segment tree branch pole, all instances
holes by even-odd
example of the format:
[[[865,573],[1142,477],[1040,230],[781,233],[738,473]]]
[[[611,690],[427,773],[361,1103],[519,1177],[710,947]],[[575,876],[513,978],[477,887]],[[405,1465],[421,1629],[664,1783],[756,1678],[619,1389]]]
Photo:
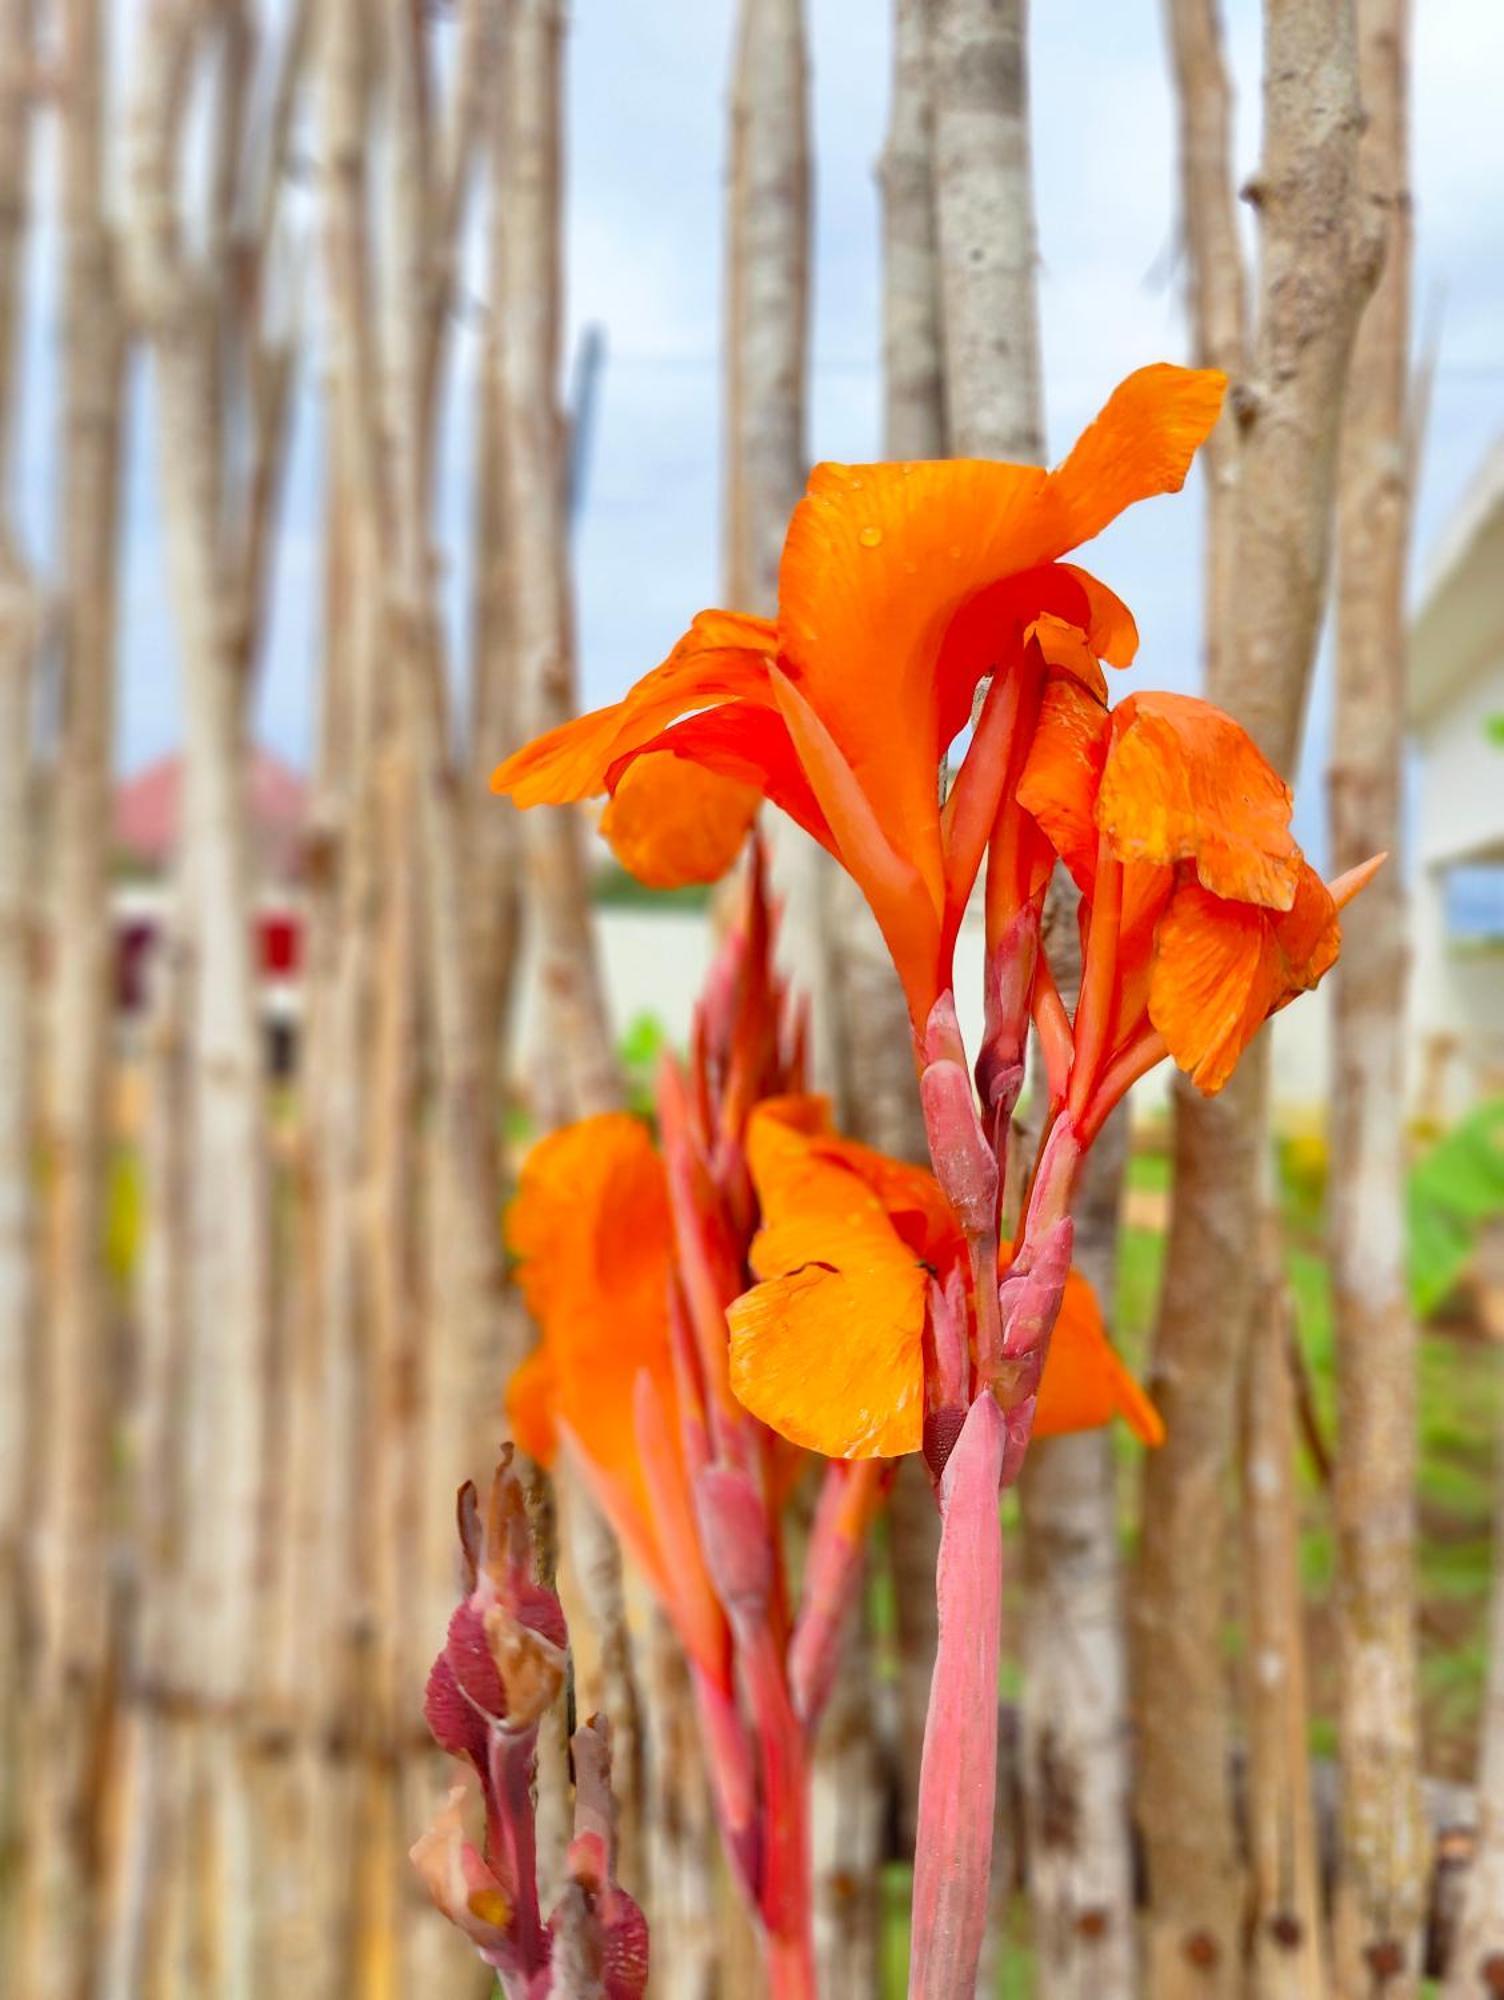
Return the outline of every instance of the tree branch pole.
[[[495,268],[503,403],[498,421],[512,591],[509,632],[520,734],[529,738],[572,716],[578,708],[568,511],[568,457],[560,387],[563,310],[564,84],[565,16],[559,0],[520,0],[511,9],[503,66],[506,111],[502,178],[492,195],[502,202]],[[539,1108],[543,1127],[621,1107],[625,1096],[596,937],[583,823],[576,811],[550,808],[525,817],[520,836],[526,872],[525,908],[549,1023],[541,1067],[547,1093]],[[626,1877],[642,1867],[643,1730],[619,1550],[600,1512],[577,1482],[567,1495],[570,1551],[599,1645],[596,1697],[612,1724]]]
[[[1045,1992],[1089,1992],[1103,2000],[1130,2000],[1138,1985],[1133,1855],[1129,1816],[1130,1746],[1115,1438],[1107,1429],[1036,1441],[1020,1478],[1024,1603],[1019,1617],[1023,1678],[1019,1748],[1029,1862],[1027,1879],[1040,1984]],[[1092,1286],[1109,1322],[1117,1283],[1120,1208],[1129,1147],[1129,1114],[1125,1106],[1113,1115],[1091,1152],[1075,1202],[1075,1266]],[[1043,930],[1061,1000],[1074,1011],[1081,973],[1077,894],[1061,869],[1047,899]]]
[[[35,1719],[36,1788],[29,1845],[36,1893],[34,1978],[67,1995],[87,1973],[96,1927],[91,1749],[101,1724],[102,1681],[107,1645],[103,1537],[108,1488],[105,1402],[110,1340],[102,1271],[112,988],[108,878],[117,614],[122,350],[115,248],[105,209],[104,10],[99,0],[69,0],[61,15],[65,75],[58,160],[62,242],[61,718],[51,835],[50,928],[54,956],[43,1058],[42,1143],[51,1166],[45,1217],[49,1333],[41,1349],[36,1564],[42,1705]]]
[[[25,1552],[37,1464],[29,1436],[37,1358],[36,1313],[40,1295],[35,1193],[36,1106],[33,1083],[36,949],[33,709],[40,624],[36,587],[7,504],[15,489],[14,447],[19,398],[17,369],[27,293],[22,277],[31,231],[31,186],[33,22],[31,0],[6,0],[0,11],[0,497],[0,802],[0,1046],[7,1054],[0,1066],[0,1857],[0,1963],[23,1973],[22,1902],[30,1667],[28,1636],[35,1622]]]
[[[884,456],[895,461],[937,458],[945,454],[944,376],[934,175],[929,43],[932,0],[895,0],[889,125],[878,173],[882,199],[883,288]],[[844,876],[837,886],[837,980],[842,999],[843,1124],[858,1137],[902,1159],[926,1158],[925,1134],[908,1049],[910,1032],[901,988],[870,913],[856,888]],[[896,1663],[899,1803],[904,1852],[912,1850],[925,1715],[938,1635],[934,1589],[940,1521],[923,1466],[914,1458],[901,1464],[888,1506],[886,1550],[893,1588]]]
[[[1268,1047],[1259,1043],[1220,1097],[1203,1102],[1180,1077],[1175,1084],[1175,1195],[1150,1386],[1165,1420],[1168,1442],[1146,1462],[1140,1571],[1133,1596],[1136,1696],[1140,1733],[1138,1804],[1150,1880],[1149,1987],[1166,2000],[1231,1996],[1240,1983],[1242,1889],[1226,1780],[1229,1715],[1220,1651],[1226,1537],[1208,1526],[1223,1519],[1235,1428],[1235,1390],[1247,1344],[1266,1122]],[[1256,332],[1236,367],[1220,447],[1236,456],[1215,475],[1206,603],[1208,696],[1243,724],[1278,771],[1289,773],[1295,758],[1327,578],[1342,397],[1356,323],[1376,270],[1375,252],[1359,199],[1357,58],[1349,0],[1268,0],[1265,14],[1263,163],[1250,195],[1259,210],[1261,243]],[[1219,16],[1208,0],[1171,0],[1167,20],[1184,105],[1206,83],[1198,110],[1183,109],[1180,176],[1190,258],[1193,348],[1201,361],[1231,357],[1240,286],[1231,265],[1230,142]]]
[[[1357,329],[1342,434],[1337,521],[1335,756],[1330,781],[1333,869],[1342,870],[1380,850],[1391,854],[1348,930],[1334,978],[1331,1239],[1338,1410],[1335,1482],[1338,1743],[1343,1798],[1334,1927],[1338,1991],[1345,1998],[1367,1994],[1377,1965],[1387,1966],[1386,2000],[1417,1991],[1425,1902],[1426,1844],[1422,1833],[1415,1577],[1416,1347],[1405,1263],[1407,1145],[1404,1064],[1408,956],[1405,869],[1400,857],[1407,662],[1406,590],[1412,499],[1410,329],[1412,244],[1408,110],[1409,0],[1357,0],[1359,66],[1365,121],[1358,162],[1371,227],[1386,244],[1381,279]]]

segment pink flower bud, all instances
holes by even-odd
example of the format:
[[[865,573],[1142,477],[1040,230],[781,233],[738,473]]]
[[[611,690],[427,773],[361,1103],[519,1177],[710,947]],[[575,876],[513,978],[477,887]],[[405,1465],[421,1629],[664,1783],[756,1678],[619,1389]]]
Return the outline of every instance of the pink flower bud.
[[[964,1065],[947,1058],[930,1061],[920,1077],[921,1100],[935,1174],[966,1235],[982,1235],[995,1230],[999,1185],[997,1162],[978,1121],[970,1079]]]
[[[718,1596],[732,1616],[764,1617],[772,1589],[773,1558],[769,1543],[769,1524],[763,1497],[747,1474],[719,1464],[702,1469],[696,1481],[697,1509],[705,1560]]]

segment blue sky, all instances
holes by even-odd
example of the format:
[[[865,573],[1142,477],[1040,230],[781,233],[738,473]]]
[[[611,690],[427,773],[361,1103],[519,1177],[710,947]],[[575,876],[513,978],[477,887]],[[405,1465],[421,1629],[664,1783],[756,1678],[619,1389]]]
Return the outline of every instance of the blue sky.
[[[577,560],[582,678],[588,701],[609,699],[666,651],[694,608],[717,600],[720,260],[725,83],[731,44],[732,0],[577,0],[570,46],[568,288],[571,327],[600,322],[609,342]],[[1172,114],[1157,0],[1052,0],[1033,9],[1033,113],[1048,437],[1058,457],[1122,374],[1145,361],[1185,356],[1176,244]],[[1420,559],[1504,420],[1504,155],[1497,97],[1504,70],[1504,11],[1495,0],[1428,0],[1416,9],[1415,176],[1418,210],[1417,313],[1439,354],[1419,503]],[[817,141],[811,457],[870,458],[879,440],[877,160],[886,116],[889,23],[886,0],[809,0]],[[312,755],[318,639],[318,423],[316,382],[306,383],[297,430],[258,727],[274,746],[300,763]],[[1193,688],[1198,677],[1199,507],[1192,496],[1142,507],[1101,538],[1090,561],[1134,605],[1144,637],[1142,672],[1152,683]],[[178,692],[153,484],[145,450],[132,451],[119,759],[130,770],[178,739]],[[454,548],[464,503],[465,415],[474,336],[462,331],[438,509],[456,601],[464,576]],[[1258,155],[1258,7],[1242,0],[1227,9],[1239,101],[1240,172],[1250,171]],[[31,395],[24,447],[27,510],[43,539],[51,472],[43,398]],[[1325,693],[1319,688],[1308,745],[1303,830],[1319,852]],[[51,305],[44,286],[37,299],[33,387],[44,382]]]

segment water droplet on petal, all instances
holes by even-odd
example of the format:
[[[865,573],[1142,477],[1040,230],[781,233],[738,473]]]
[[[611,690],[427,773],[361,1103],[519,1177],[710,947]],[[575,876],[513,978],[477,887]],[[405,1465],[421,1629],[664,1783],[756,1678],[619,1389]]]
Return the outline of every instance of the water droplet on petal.
[[[882,531],[876,527],[868,526],[860,530],[858,538],[862,546],[872,548],[879,546],[882,540]]]

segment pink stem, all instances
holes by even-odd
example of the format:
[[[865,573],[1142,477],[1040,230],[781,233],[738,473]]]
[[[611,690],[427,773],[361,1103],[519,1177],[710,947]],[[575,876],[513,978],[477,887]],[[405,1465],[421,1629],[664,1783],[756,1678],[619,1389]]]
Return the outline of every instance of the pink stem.
[[[1007,1433],[1004,1418],[989,1393],[974,1401],[941,1482],[942,1531],[937,1574],[939,1639],[922,1752],[909,1984],[910,2000],[949,2000],[973,1992],[988,1907],[996,1775],[1002,1548],[998,1496]]]
[[[793,1705],[808,1738],[812,1736],[835,1681],[846,1619],[863,1577],[867,1527],[894,1477],[894,1464],[880,1460],[838,1461],[827,1464],[807,1550],[801,1606],[788,1654],[788,1679]]]
[[[738,1624],[738,1649],[762,1757],[762,1876],[758,1903],[767,1939],[770,1991],[777,1997],[815,1995],[809,1819],[809,1773],[803,1732],[791,1705],[779,1653],[765,1619]]]

